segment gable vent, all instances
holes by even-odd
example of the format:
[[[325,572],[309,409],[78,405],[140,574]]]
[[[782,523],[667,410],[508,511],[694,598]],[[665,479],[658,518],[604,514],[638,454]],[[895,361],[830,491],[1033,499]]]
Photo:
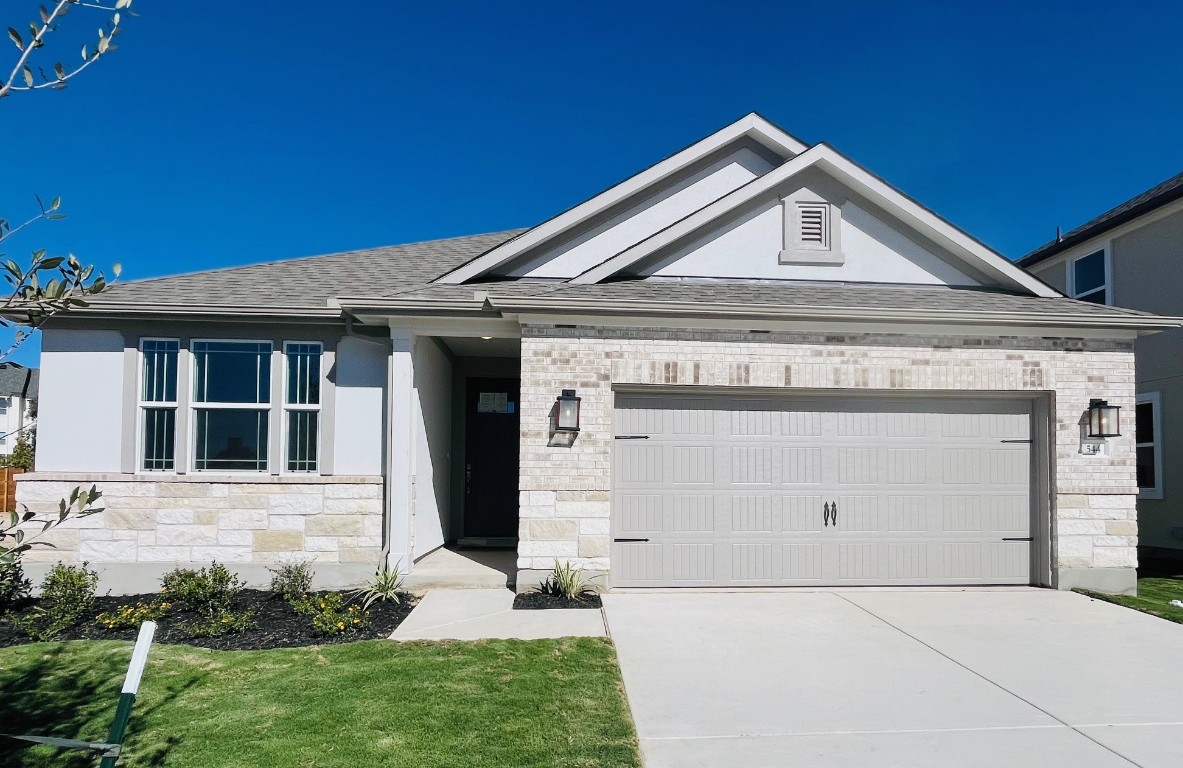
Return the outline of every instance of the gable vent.
[[[798,235],[799,243],[803,246],[824,249],[828,248],[829,238],[828,204],[798,204]]]

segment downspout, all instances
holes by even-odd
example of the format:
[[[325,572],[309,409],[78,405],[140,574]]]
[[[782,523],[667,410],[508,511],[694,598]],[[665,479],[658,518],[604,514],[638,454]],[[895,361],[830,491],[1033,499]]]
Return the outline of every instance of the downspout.
[[[380,568],[384,569],[389,565],[390,545],[391,499],[393,490],[391,484],[390,459],[389,455],[390,447],[389,421],[392,395],[390,384],[392,378],[391,363],[393,352],[393,343],[389,335],[382,337],[374,337],[359,333],[354,328],[355,317],[348,312],[344,312],[346,336],[379,345],[387,351],[386,386],[387,393],[384,404],[385,412],[383,420],[383,529],[383,539],[380,554]]]

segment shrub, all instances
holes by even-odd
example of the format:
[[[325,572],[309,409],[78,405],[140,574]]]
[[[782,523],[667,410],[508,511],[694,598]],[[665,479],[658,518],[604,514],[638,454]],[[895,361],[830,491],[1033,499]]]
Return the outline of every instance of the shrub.
[[[162,600],[155,600],[149,603],[139,602],[118,607],[114,612],[102,613],[97,616],[97,622],[110,629],[136,627],[146,621],[157,621],[172,607],[169,602]]]
[[[271,585],[271,591],[290,603],[305,595],[310,590],[314,572],[308,563],[289,563],[274,569],[269,569],[272,574]]]
[[[233,600],[246,586],[243,581],[224,566],[214,561],[211,567],[198,570],[178,568],[166,574],[162,579],[162,592],[165,600],[183,604],[189,610],[202,614],[205,618],[212,619],[228,613]]]
[[[348,605],[344,596],[338,592],[331,592],[320,596],[304,596],[293,603],[293,607],[300,613],[311,616],[313,628],[319,633],[327,635],[339,635],[363,630],[371,626],[368,611],[355,605]]]
[[[224,610],[181,625],[180,629],[192,638],[202,638],[217,637],[229,634],[244,632],[255,627],[254,612],[250,610],[236,612],[228,610]]]
[[[25,577],[19,555],[15,555],[9,560],[0,560],[0,615],[17,607],[30,596],[31,582]]]
[[[13,621],[16,625],[34,639],[43,641],[53,639],[65,629],[73,625],[93,607],[98,581],[97,572],[88,570],[85,562],[80,566],[73,566],[57,563],[42,581],[40,601],[32,614]]]
[[[392,568],[386,565],[381,566],[364,586],[351,592],[352,599],[361,600],[363,610],[367,612],[374,602],[387,601],[397,604],[401,602],[400,592],[403,585],[404,576],[399,563]]]
[[[577,600],[587,598],[594,594],[594,590],[587,586],[583,578],[582,570],[574,567],[568,562],[564,564],[555,559],[554,568],[544,581],[540,583],[538,589],[540,593],[569,600]]]

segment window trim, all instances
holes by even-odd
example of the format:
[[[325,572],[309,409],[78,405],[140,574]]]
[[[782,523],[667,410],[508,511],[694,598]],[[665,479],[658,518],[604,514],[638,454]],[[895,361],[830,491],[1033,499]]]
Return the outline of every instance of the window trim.
[[[1088,249],[1086,253],[1071,257],[1066,260],[1066,277],[1065,284],[1068,288],[1067,293],[1070,298],[1084,300],[1083,297],[1104,291],[1106,299],[1103,306],[1113,306],[1111,250],[1110,243],[1106,241],[1098,247]],[[1102,286],[1079,293],[1076,288],[1076,276],[1075,263],[1083,259],[1093,256],[1101,252],[1104,274],[1104,280]]]
[[[181,370],[181,356],[184,352],[184,347],[179,337],[143,336],[138,340],[136,362],[136,376],[134,380],[136,409],[135,430],[135,465],[137,472],[156,474],[176,474],[180,457],[178,449],[179,443],[180,396],[182,391]],[[143,380],[146,365],[145,342],[175,342],[177,346],[177,355],[175,397],[174,401],[144,401]],[[146,466],[144,431],[145,411],[150,408],[159,409],[172,409],[174,413],[173,456],[173,469],[151,469]]]
[[[189,339],[187,351],[191,359],[188,394],[187,439],[189,448],[187,462],[188,471],[195,474],[210,475],[231,475],[264,476],[274,474],[272,465],[275,425],[275,380],[273,366],[276,349],[276,339],[194,337]],[[196,400],[198,368],[194,346],[199,343],[234,343],[267,345],[269,349],[266,359],[269,373],[268,398],[267,403],[221,403]],[[266,412],[268,446],[265,455],[265,463],[262,469],[197,469],[196,414],[198,410],[241,410],[262,411]]]
[[[317,476],[322,474],[323,460],[324,417],[323,410],[326,389],[324,385],[325,371],[325,345],[323,341],[293,339],[282,341],[281,369],[280,423],[281,439],[280,447],[279,470],[281,475]],[[314,404],[287,403],[287,397],[289,380],[288,347],[296,345],[311,345],[319,348],[318,392],[318,402]],[[291,436],[288,426],[288,413],[294,411],[317,412],[316,470],[289,470],[288,465],[288,449]]]
[[[1150,392],[1138,393],[1136,397],[1136,404],[1150,404],[1152,408],[1152,443],[1138,443],[1135,431],[1135,467],[1136,465],[1136,448],[1141,447],[1154,447],[1154,461],[1155,485],[1148,488],[1138,488],[1138,499],[1160,500],[1164,499],[1163,454],[1161,395],[1160,390]]]

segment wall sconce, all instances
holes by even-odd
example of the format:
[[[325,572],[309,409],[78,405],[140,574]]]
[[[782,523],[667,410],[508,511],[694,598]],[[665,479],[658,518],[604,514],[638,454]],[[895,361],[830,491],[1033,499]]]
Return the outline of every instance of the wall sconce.
[[[1088,438],[1099,438],[1120,437],[1120,406],[1112,405],[1101,399],[1091,399],[1088,411]]]
[[[576,396],[576,391],[572,389],[564,389],[561,394],[556,400],[556,410],[555,431],[560,432],[576,433],[580,431],[579,422],[580,398]]]

